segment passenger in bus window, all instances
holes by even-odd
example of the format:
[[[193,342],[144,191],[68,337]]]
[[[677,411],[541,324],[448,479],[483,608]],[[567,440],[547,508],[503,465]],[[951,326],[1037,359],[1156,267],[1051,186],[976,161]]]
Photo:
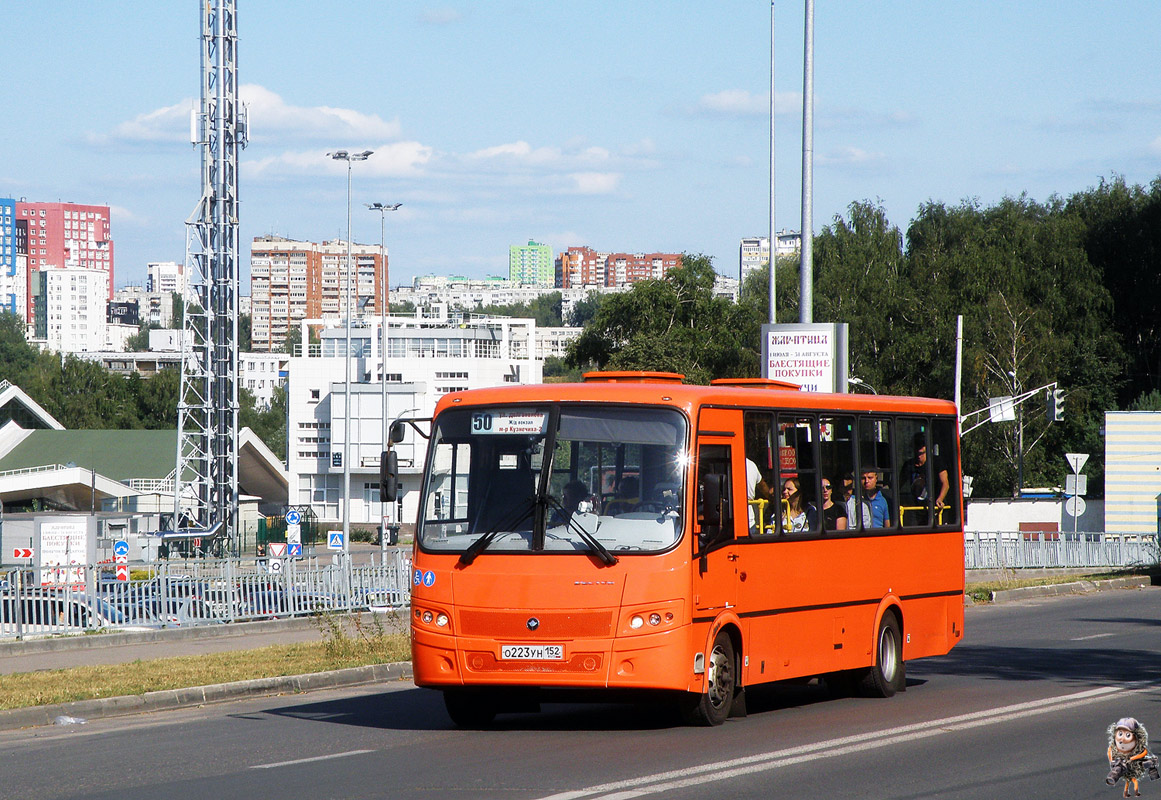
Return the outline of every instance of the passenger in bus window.
[[[640,482],[636,476],[631,475],[623,477],[618,487],[615,496],[609,503],[605,511],[605,515],[613,515],[630,512],[634,509],[640,500],[639,493]]]
[[[821,484],[822,498],[822,521],[824,530],[845,530],[847,526],[847,513],[844,502],[834,502],[834,483],[831,478],[824,477]]]
[[[928,454],[925,433],[916,433],[913,442],[915,456],[905,465],[901,475],[900,492],[910,492],[911,499],[918,505],[926,505],[929,498],[927,483],[927,470]],[[937,456],[931,464],[937,490],[934,500],[937,511],[946,506],[946,499],[950,486],[947,468]],[[925,512],[921,517],[921,524],[927,522],[927,516]]]
[[[883,527],[891,527],[890,504],[884,492],[879,486],[879,473],[876,468],[863,469],[862,478],[863,497],[870,508],[871,516],[871,522],[870,527],[878,528]]]
[[[865,500],[861,503],[857,513],[854,492],[854,474],[849,472],[844,475],[843,482],[843,502],[846,512],[847,524],[850,529],[858,526],[861,519],[861,527],[866,528],[871,527],[871,511]]]
[[[758,520],[760,516],[764,527],[770,524],[773,518],[768,501],[772,499],[772,493],[764,478],[758,465],[750,458],[746,458],[746,483],[749,526],[751,535],[758,533]],[[757,505],[762,505],[763,513],[759,514],[755,511]],[[755,503],[752,501],[767,501],[764,505]]]
[[[805,532],[815,529],[817,512],[813,504],[808,503],[803,508],[803,496],[799,482],[796,478],[788,478],[783,485],[783,499],[786,503],[785,510],[785,531],[790,532]]]
[[[550,523],[551,527],[567,524],[573,514],[580,510],[580,506],[589,496],[588,488],[584,482],[579,480],[573,480],[566,484],[562,491],[562,508],[554,510]]]

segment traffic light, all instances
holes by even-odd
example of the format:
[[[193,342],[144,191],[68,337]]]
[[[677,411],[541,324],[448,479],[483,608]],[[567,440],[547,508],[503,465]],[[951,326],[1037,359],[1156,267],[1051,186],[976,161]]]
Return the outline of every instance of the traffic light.
[[[1058,422],[1063,421],[1064,415],[1064,392],[1060,389],[1051,389],[1046,392],[1046,415],[1049,422]]]

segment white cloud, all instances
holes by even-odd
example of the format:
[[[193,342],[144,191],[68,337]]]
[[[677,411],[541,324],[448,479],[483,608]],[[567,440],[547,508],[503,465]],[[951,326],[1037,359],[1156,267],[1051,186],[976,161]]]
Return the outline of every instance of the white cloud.
[[[348,142],[379,141],[397,138],[401,132],[399,120],[387,121],[375,114],[368,114],[350,109],[327,106],[300,107],[286,103],[281,96],[257,84],[243,84],[238,91],[248,109],[251,137],[255,139],[274,138],[343,140]]]
[[[769,93],[754,94],[747,90],[737,89],[731,89],[704,95],[699,98],[696,109],[698,113],[734,116],[768,116],[770,110]],[[797,92],[775,92],[775,110],[777,114],[788,113],[801,109],[802,103],[802,94]]]
[[[137,226],[143,225],[146,221],[125,207],[114,205],[110,205],[111,222],[118,226],[122,225]]]
[[[196,104],[193,98],[186,98],[178,103],[139,115],[133,119],[119,124],[108,134],[92,134],[88,137],[91,142],[98,144],[104,144],[110,141],[151,142],[178,142],[189,143],[190,113]]]
[[[620,173],[607,173],[585,172],[583,173],[573,173],[567,176],[574,184],[571,190],[565,192],[586,195],[601,195],[614,193],[617,189],[622,176]]]
[[[886,158],[885,153],[868,151],[852,146],[848,146],[836,149],[827,154],[820,154],[816,156],[816,163],[822,166],[867,166],[884,162]]]
[[[317,150],[302,151],[285,151],[278,155],[242,162],[241,168],[245,171],[245,178],[268,177],[281,177],[289,175],[344,173],[347,168],[346,162],[328,158],[326,152]],[[395,177],[418,174],[433,159],[433,148],[414,141],[390,143],[371,148],[374,155],[354,167],[361,174],[374,177]]]
[[[611,153],[605,148],[593,146],[579,146],[567,149],[554,146],[533,148],[528,142],[521,140],[477,150],[465,156],[465,161],[481,163],[488,162],[527,167],[542,167],[553,166],[560,167],[590,165],[608,161]]]
[[[344,108],[325,106],[302,107],[289,104],[278,94],[258,84],[244,84],[239,89],[240,99],[247,106],[250,138],[256,141],[273,140],[323,140],[361,143],[394,139],[401,134],[399,120],[385,121],[380,116]],[[194,98],[187,98],[176,104],[150,111],[118,125],[110,133],[89,135],[89,140],[99,145],[112,141],[133,142],[188,142],[190,134],[190,113],[198,104]]]
[[[1154,153],[1161,154],[1161,135],[1159,137],[1153,140],[1148,148]]]

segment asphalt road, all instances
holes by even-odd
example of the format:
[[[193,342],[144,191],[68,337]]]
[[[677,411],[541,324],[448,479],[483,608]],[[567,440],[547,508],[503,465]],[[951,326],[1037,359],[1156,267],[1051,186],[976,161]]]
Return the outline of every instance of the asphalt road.
[[[829,699],[819,686],[782,686],[749,696],[750,715],[715,729],[682,728],[664,707],[617,705],[546,705],[542,713],[502,716],[495,730],[478,732],[453,729],[438,695],[406,684],[248,700],[202,708],[0,734],[0,797],[27,798],[311,798],[607,798],[804,797],[879,798],[1120,797],[1120,789],[1105,786],[1106,727],[1127,714],[1161,732],[1161,587],[968,608],[965,642],[946,657],[908,664],[909,691],[889,700]],[[1161,781],[1141,785],[1142,796],[1161,796]]]

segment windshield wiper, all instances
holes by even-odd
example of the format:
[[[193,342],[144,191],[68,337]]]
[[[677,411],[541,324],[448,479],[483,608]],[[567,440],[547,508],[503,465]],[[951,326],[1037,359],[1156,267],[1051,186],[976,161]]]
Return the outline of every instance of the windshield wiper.
[[[519,513],[512,513],[502,518],[490,529],[474,541],[460,556],[459,563],[465,566],[470,565],[481,552],[502,532],[508,532],[519,523],[523,521],[534,506],[536,502],[535,498],[530,498],[520,507],[515,510]]]
[[[598,540],[578,523],[573,520],[573,513],[570,513],[553,495],[546,495],[545,500],[563,514],[567,520],[566,524],[569,529],[576,532],[579,537],[585,542],[605,565],[610,566],[617,564],[619,559]]]

